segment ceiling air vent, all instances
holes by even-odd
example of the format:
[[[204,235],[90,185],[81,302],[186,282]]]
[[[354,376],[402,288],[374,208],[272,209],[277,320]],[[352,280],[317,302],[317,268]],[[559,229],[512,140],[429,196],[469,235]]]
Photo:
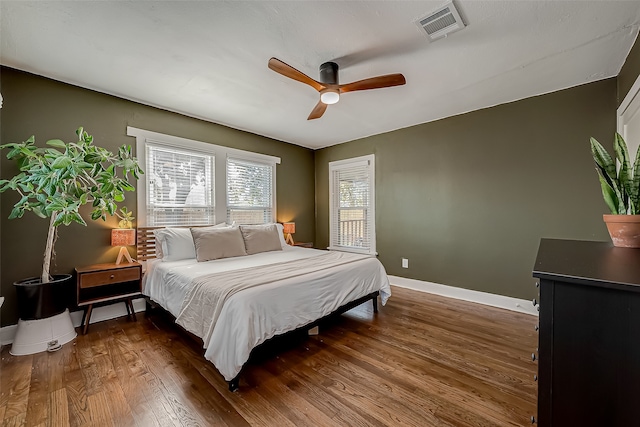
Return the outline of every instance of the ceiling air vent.
[[[465,26],[460,16],[453,3],[454,2],[450,2],[424,17],[417,20],[416,23],[419,27],[425,31],[430,40],[436,40],[446,36],[453,32],[463,29]]]

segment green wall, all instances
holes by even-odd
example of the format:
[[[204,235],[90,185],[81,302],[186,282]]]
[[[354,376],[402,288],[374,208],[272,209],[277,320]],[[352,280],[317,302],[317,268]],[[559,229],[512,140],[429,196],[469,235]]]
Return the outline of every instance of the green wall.
[[[379,258],[389,274],[486,292],[529,299],[536,295],[531,274],[539,241],[543,237],[590,240],[609,240],[601,215],[606,212],[590,153],[589,137],[593,136],[611,147],[615,130],[616,78],[602,81],[473,112],[358,140],[316,151],[316,239],[318,248],[328,246],[328,162],[373,153],[376,157],[376,230]],[[401,257],[409,258],[409,269],[401,268]]]
[[[618,106],[620,105],[640,74],[640,36],[638,36],[631,50],[628,55],[622,68],[617,78],[618,88]]]
[[[277,197],[278,221],[296,221],[296,241],[314,241],[314,151],[305,148],[140,104],[11,69],[0,67],[1,89],[4,101],[1,113],[0,136],[2,143],[22,141],[34,134],[39,146],[51,138],[74,140],[76,127],[83,126],[93,136],[96,144],[112,150],[123,144],[135,145],[135,138],[126,136],[126,127],[130,126],[226,146],[280,157],[283,161],[277,167]],[[6,300],[0,311],[0,325],[15,324],[17,319],[14,281],[40,274],[48,221],[32,215],[11,221],[7,219],[12,206],[17,200],[17,195],[5,193],[0,200],[0,254],[0,293]],[[70,227],[60,227],[53,272],[69,273],[77,266],[114,261],[119,249],[109,247],[110,229],[117,225],[115,216],[106,222],[90,222],[86,228],[73,223]],[[6,179],[14,175],[18,169],[2,155],[0,174]],[[135,193],[128,193],[124,205],[135,212],[136,202]]]
[[[531,270],[540,237],[549,237],[594,240],[609,240],[600,215],[606,212],[590,156],[587,138],[594,136],[610,147],[615,126],[615,109],[639,73],[640,49],[637,40],[618,78],[606,80],[342,144],[313,152],[304,148],[6,68],[0,68],[0,89],[5,101],[0,113],[0,142],[22,141],[33,133],[40,144],[51,138],[73,139],[75,129],[82,124],[94,137],[97,144],[113,149],[122,144],[134,144],[136,139],[126,136],[126,125],[281,157],[283,163],[277,166],[278,221],[296,220],[296,241],[315,241],[317,247],[328,246],[328,161],[376,153],[376,226],[378,253],[389,274],[527,299],[535,295]],[[8,221],[8,216],[16,195],[3,194],[0,200],[0,294],[7,299],[1,310],[0,326],[17,322],[14,281],[39,274],[47,222],[34,216]],[[72,272],[73,267],[114,260],[118,249],[109,247],[109,231],[117,222],[114,217],[107,222],[91,222],[87,228],[75,224],[60,228],[54,272]],[[11,177],[17,169],[1,155],[0,173],[3,178]],[[123,204],[135,211],[136,198],[132,192]],[[400,268],[400,258],[410,258],[409,269]]]

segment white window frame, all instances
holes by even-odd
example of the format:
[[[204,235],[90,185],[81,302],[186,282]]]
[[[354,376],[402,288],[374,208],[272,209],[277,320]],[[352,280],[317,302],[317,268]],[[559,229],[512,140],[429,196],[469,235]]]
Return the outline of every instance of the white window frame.
[[[373,255],[377,255],[376,249],[375,198],[375,155],[372,154],[363,156],[336,161],[329,162],[329,231],[330,241],[329,250],[335,250]],[[335,210],[334,197],[337,197],[334,193],[334,171],[351,167],[361,166],[362,165],[369,165],[369,198],[370,204],[367,221],[370,221],[371,226],[370,231],[370,245],[368,249],[360,249],[348,246],[344,246],[338,245],[334,238],[334,227],[338,226],[334,222],[334,216]]]
[[[276,209],[276,165],[281,163],[281,159],[278,157],[246,151],[199,141],[127,126],[127,136],[136,137],[136,156],[142,170],[146,172],[146,144],[148,143],[208,154],[214,156],[214,175],[215,217],[217,223],[225,222],[227,217],[227,179],[226,174],[228,157],[270,164],[273,169],[272,174],[273,178],[272,185],[272,222],[275,222]],[[147,226],[147,196],[146,175],[142,175],[137,188],[137,225],[142,226]]]

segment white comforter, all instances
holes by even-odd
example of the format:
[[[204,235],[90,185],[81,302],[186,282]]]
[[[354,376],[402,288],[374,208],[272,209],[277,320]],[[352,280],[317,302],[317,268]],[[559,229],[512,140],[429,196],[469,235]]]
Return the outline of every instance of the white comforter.
[[[383,265],[374,257],[362,256],[361,260],[245,289],[231,296],[221,308],[218,319],[212,326],[209,339],[202,337],[206,344],[205,358],[211,361],[228,381],[237,376],[253,348],[272,337],[308,324],[334,311],[341,306],[375,291],[380,291],[382,304],[385,304],[390,295],[389,283]],[[143,280],[145,293],[175,316],[179,316],[184,306],[187,295],[198,278],[211,274],[314,257],[327,252],[288,246],[282,251],[267,252],[248,256],[198,263],[195,259],[169,262],[155,260],[149,263]]]

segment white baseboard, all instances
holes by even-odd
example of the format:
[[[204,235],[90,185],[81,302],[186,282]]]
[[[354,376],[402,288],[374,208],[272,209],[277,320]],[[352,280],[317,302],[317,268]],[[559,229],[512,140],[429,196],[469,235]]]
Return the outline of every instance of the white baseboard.
[[[94,308],[92,312],[90,323],[91,324],[128,315],[124,302]],[[7,345],[12,343],[15,335],[17,324],[1,327],[0,330],[0,345]],[[72,321],[74,327],[79,327],[82,320],[83,311],[76,311],[70,313]],[[136,299],[132,301],[135,312],[141,312],[145,311],[145,299]]]
[[[392,285],[452,298],[473,302],[514,311],[538,316],[538,310],[533,306],[531,301],[499,295],[450,286],[429,282],[395,276],[388,276]]]

